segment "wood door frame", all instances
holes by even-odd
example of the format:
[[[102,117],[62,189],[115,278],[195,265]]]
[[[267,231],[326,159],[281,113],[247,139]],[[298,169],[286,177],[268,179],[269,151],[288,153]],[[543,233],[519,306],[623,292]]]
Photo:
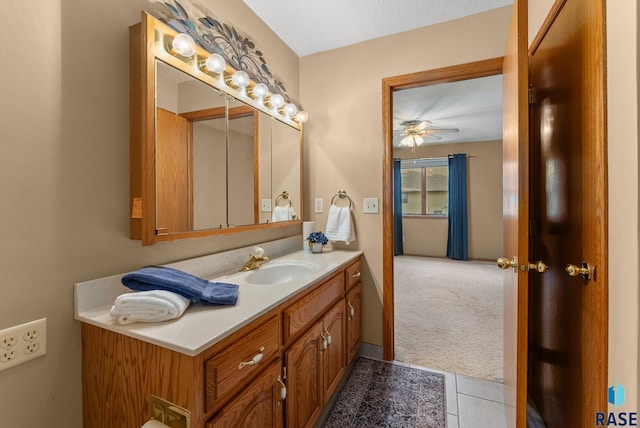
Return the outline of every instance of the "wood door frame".
[[[383,309],[383,359],[388,360],[394,360],[394,284],[393,213],[393,137],[392,114],[393,92],[398,90],[459,81],[502,74],[503,56],[489,59],[387,78],[382,79],[382,124],[384,140],[383,177]]]

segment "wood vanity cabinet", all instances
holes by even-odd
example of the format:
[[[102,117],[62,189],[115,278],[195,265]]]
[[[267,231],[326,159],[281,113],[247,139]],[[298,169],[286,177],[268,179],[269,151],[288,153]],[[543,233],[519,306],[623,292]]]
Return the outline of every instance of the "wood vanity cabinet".
[[[359,279],[360,259],[310,286],[194,357],[86,323],[82,324],[83,370],[83,427],[88,428],[138,428],[151,418],[150,400],[153,394],[188,411],[191,416],[191,428],[251,427],[300,428],[313,426],[331,396],[340,384],[349,363],[357,351],[361,340],[360,321],[362,286]],[[281,397],[286,383],[286,399]]]
[[[361,271],[361,261],[358,260],[345,269],[345,278],[347,289],[345,298],[347,319],[346,324],[346,342],[347,364],[348,366],[357,353],[362,340],[362,294]]]

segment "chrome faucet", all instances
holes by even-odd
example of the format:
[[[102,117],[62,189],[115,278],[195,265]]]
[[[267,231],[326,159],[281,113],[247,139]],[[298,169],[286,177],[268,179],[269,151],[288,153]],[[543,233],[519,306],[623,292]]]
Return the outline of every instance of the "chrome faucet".
[[[269,260],[267,256],[264,255],[264,250],[260,247],[254,247],[254,253],[250,255],[249,259],[243,266],[239,271],[246,271],[258,269],[261,265]]]

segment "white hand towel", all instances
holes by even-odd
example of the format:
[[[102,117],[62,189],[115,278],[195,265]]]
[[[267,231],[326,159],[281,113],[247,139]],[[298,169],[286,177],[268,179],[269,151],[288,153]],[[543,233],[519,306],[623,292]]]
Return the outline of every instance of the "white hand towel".
[[[348,245],[355,240],[355,231],[352,222],[350,207],[340,207],[333,205],[331,205],[328,216],[325,236],[331,241],[343,241]]]
[[[130,324],[136,322],[159,322],[177,318],[181,316],[190,304],[190,299],[172,292],[163,290],[152,290],[130,293],[126,293],[117,297],[110,311],[110,315],[117,318],[118,322],[123,325]]]
[[[285,221],[292,220],[296,214],[290,206],[280,207],[282,206],[276,206],[273,211],[272,216],[272,221],[276,222],[277,221]]]

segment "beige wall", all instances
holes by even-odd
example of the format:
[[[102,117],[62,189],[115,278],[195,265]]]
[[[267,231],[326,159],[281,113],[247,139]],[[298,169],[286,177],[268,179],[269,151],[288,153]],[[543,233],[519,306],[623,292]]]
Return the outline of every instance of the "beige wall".
[[[640,282],[639,271],[638,186],[638,19],[638,6],[636,0],[607,0],[607,45],[608,101],[609,213],[609,384],[616,382],[626,386],[626,403],[615,411],[637,411],[639,391],[638,351],[639,341],[638,316],[639,298],[638,287]]]
[[[46,356],[0,373],[0,423],[3,427],[30,428],[49,426],[76,428],[81,426],[81,356],[79,323],[73,319],[73,283],[135,269],[148,264],[164,263],[300,233],[300,227],[289,227],[280,231],[256,232],[163,244],[143,248],[139,242],[129,240],[128,26],[140,21],[140,11],[150,3],[140,0],[36,0],[32,1],[8,0],[0,17],[0,32],[5,40],[11,39],[12,49],[4,54],[0,74],[0,221],[2,231],[0,238],[0,303],[0,329],[45,316],[48,320],[48,352]],[[286,83],[290,94],[298,97],[299,59],[239,0],[210,1],[212,9],[255,38],[272,66]]]
[[[339,49],[307,56],[301,59],[301,95],[304,108],[309,112],[311,119],[305,126],[306,145],[305,152],[305,211],[324,230],[330,199],[340,189],[345,189],[355,203],[354,214],[357,239],[351,246],[363,250],[365,255],[364,292],[364,341],[378,345],[382,344],[382,214],[362,214],[362,197],[376,197],[382,200],[382,175],[383,141],[381,133],[381,82],[383,78],[501,56],[503,55],[511,8],[506,7],[458,20],[419,29]],[[313,214],[312,201],[317,197],[324,198],[325,208],[323,214]]]
[[[469,155],[467,165],[469,258],[495,260],[502,256],[503,241],[502,236],[502,159],[502,141],[481,142],[418,146],[414,152],[407,148],[394,150],[394,158],[408,159],[413,158],[443,157],[456,153],[465,153]],[[448,223],[446,218],[424,218],[420,219],[403,219],[404,254],[438,257],[446,257]]]

